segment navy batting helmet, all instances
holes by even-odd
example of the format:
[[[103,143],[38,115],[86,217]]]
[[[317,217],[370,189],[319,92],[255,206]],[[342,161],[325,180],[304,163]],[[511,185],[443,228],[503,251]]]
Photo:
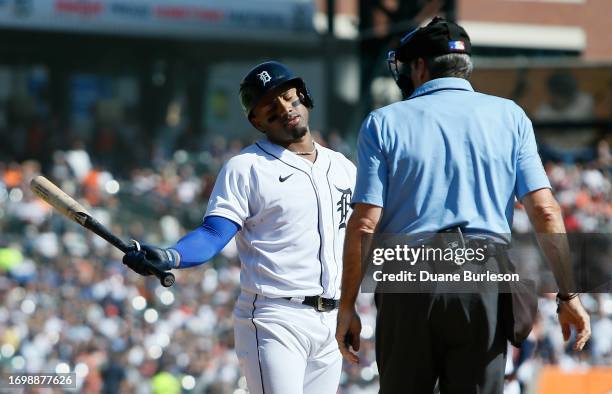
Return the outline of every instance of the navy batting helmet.
[[[302,78],[295,75],[288,67],[281,63],[274,61],[269,61],[260,64],[249,71],[240,84],[240,98],[242,106],[246,116],[250,119],[252,111],[255,107],[268,92],[284,84],[291,84],[297,88],[301,100],[304,105],[309,108],[313,108],[313,100]]]

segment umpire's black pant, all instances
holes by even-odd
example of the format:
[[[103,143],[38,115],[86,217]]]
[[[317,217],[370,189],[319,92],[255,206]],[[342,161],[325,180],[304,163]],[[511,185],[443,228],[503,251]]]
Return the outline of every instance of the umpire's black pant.
[[[498,292],[476,294],[376,294],[378,310],[376,333],[376,355],[380,378],[380,393],[431,394],[438,379],[441,394],[495,394],[503,392],[506,347],[507,343],[498,324]]]

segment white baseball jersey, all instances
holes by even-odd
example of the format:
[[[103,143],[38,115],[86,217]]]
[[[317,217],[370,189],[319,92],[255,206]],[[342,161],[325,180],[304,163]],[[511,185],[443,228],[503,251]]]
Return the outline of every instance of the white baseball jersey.
[[[235,222],[242,227],[236,236],[237,247],[242,264],[241,277],[241,288],[249,292],[273,298],[321,295],[322,297],[338,299],[342,268],[342,252],[346,225],[351,212],[350,203],[355,184],[356,170],[354,165],[341,154],[316,144],[318,155],[313,163],[280,146],[264,139],[246,148],[239,154],[229,160],[219,174],[207,208],[206,216],[222,216]]]

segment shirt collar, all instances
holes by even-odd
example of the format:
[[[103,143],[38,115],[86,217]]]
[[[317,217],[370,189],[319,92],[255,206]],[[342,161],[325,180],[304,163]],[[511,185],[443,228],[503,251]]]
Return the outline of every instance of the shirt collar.
[[[438,90],[453,89],[463,90],[470,91],[474,91],[469,81],[462,78],[450,77],[443,78],[437,78],[426,82],[422,85],[417,88],[409,98],[411,98],[428,94]]]

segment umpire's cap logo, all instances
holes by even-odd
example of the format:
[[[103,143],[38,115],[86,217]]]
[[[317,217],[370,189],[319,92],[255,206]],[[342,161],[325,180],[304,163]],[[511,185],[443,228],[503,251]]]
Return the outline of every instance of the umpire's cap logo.
[[[263,86],[267,85],[265,84],[271,81],[271,77],[267,71],[262,71],[261,73],[257,74],[261,81]]]

